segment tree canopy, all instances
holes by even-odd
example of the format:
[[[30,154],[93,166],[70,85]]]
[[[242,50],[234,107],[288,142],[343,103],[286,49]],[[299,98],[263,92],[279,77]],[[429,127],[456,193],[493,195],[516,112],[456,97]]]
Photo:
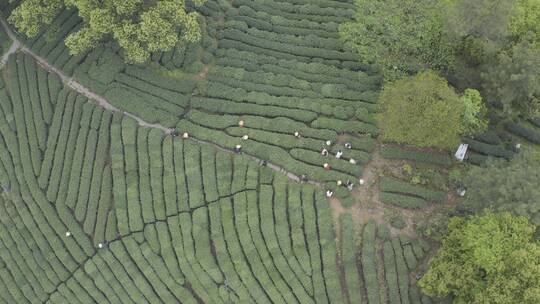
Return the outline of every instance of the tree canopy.
[[[80,54],[94,47],[101,41],[109,37],[114,38],[123,50],[127,61],[133,63],[142,63],[149,57],[150,53],[158,50],[165,51],[169,50],[180,41],[194,42],[200,39],[201,35],[197,12],[187,12],[184,0],[157,0],[153,1],[131,0],[23,0],[9,17],[9,21],[15,25],[19,31],[30,37],[36,36],[41,28],[51,23],[56,15],[65,7],[77,9],[79,15],[83,21],[83,26],[75,32],[71,33],[66,37],[65,42],[72,54]],[[203,4],[205,0],[194,0],[197,5]]]
[[[441,247],[429,265],[428,271],[418,283],[424,292],[429,295],[442,297],[450,295],[454,296],[454,303],[484,303],[505,304],[514,303],[527,304],[540,303],[540,244],[534,240],[535,227],[524,217],[514,216],[509,213],[487,213],[466,219],[455,217],[450,220],[448,234],[443,238]]]
[[[484,128],[486,124],[482,116],[483,104],[478,92],[471,90],[462,98],[449,86],[445,79],[430,70],[414,76],[405,78],[386,85],[380,96],[380,104],[383,112],[377,117],[383,139],[423,147],[452,148],[459,143],[461,135],[472,130],[481,131],[475,128]]]
[[[357,50],[362,60],[376,63],[383,68],[385,79],[390,81],[429,69],[435,70],[446,77],[457,89],[477,88],[490,103],[502,105],[507,114],[533,116],[540,113],[540,0],[455,0],[433,1],[428,0],[384,1],[357,0],[357,13],[354,21],[343,24],[340,28],[340,35],[345,42]]]
[[[489,160],[484,167],[471,167],[464,179],[464,183],[468,190],[465,199],[460,208],[466,211],[473,212],[477,212],[485,208],[491,208],[500,211],[509,211],[516,214],[529,217],[535,225],[540,225],[540,153],[524,151],[513,158],[510,162],[503,160]]]
[[[452,50],[441,37],[442,27],[442,6],[438,1],[424,0],[357,0],[357,13],[354,21],[344,23],[340,28],[340,34],[343,40],[357,50],[363,60],[377,63],[382,66],[386,79],[391,80],[427,69],[446,70],[452,62]]]

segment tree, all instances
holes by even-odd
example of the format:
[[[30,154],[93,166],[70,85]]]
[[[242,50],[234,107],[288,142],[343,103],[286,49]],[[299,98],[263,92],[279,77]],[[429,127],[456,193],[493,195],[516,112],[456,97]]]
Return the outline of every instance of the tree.
[[[483,80],[483,87],[491,99],[499,102],[503,105],[504,111],[512,116],[522,115],[528,117],[533,117],[540,114],[540,43],[536,45],[532,45],[527,40],[514,46],[509,51],[502,51],[497,57],[497,63],[492,65],[487,66],[481,76]]]
[[[488,121],[486,117],[487,113],[487,109],[484,103],[481,95],[479,91],[474,89],[466,89],[461,99],[464,106],[463,118],[462,119],[464,123],[464,134],[471,135],[481,133],[487,130],[488,125]]]
[[[114,38],[123,50],[128,62],[135,63],[142,63],[149,57],[150,53],[158,50],[165,51],[170,50],[180,41],[193,42],[199,40],[201,36],[197,12],[186,12],[184,0],[157,0],[153,1],[135,0],[23,0],[19,6],[13,11],[9,19],[20,31],[30,37],[34,37],[42,27],[51,24],[55,16],[65,7],[76,8],[83,21],[83,25],[81,29],[68,35],[65,41],[72,55],[80,54],[94,47],[101,41],[109,37]],[[198,6],[206,0],[194,0]]]
[[[449,39],[456,48],[452,81],[460,88],[473,86],[482,89],[483,94],[493,103],[501,103],[506,113],[513,116],[521,114],[529,117],[539,114],[540,108],[540,0],[480,0],[476,1],[460,0],[454,0],[449,2],[448,8],[444,17],[444,29]]]
[[[462,211],[471,212],[477,212],[485,208],[491,208],[497,211],[507,211],[530,218],[533,223],[540,226],[540,153],[536,152],[524,152],[517,155],[509,162],[505,160],[491,160],[487,161],[484,167],[471,167],[463,181],[468,190],[464,202],[459,207]]]
[[[381,66],[386,81],[391,81],[430,69],[436,71],[447,78],[451,84],[461,92],[468,88],[474,88],[480,91],[485,100],[492,104],[502,104],[507,115],[515,115],[534,116],[540,112],[539,92],[540,72],[539,58],[540,48],[540,0],[444,0],[440,1],[424,0],[356,0],[357,12],[354,21],[343,24],[340,28],[340,35],[343,41],[358,52],[362,61],[373,62]]]
[[[429,265],[428,271],[418,283],[427,295],[444,297],[450,295],[454,296],[454,303],[480,303],[507,304],[512,303],[527,304],[540,303],[540,244],[534,240],[535,227],[524,217],[514,216],[509,213],[498,213],[486,212],[485,214],[474,216],[468,219],[455,217],[451,219],[448,228],[448,234],[443,238],[441,247]]]
[[[452,148],[459,143],[461,135],[467,132],[472,132],[477,128],[483,128],[485,122],[482,116],[483,108],[481,98],[474,91],[470,91],[462,98],[449,86],[445,79],[431,71],[427,71],[417,75],[399,80],[385,86],[379,98],[382,112],[377,116],[383,139],[423,147]]]
[[[343,24],[340,28],[340,36],[346,43],[357,50],[362,60],[369,62],[374,62],[382,66],[386,80],[392,80],[428,69],[433,69],[441,71],[448,69],[451,65],[453,50],[442,35],[442,5],[439,1],[423,0],[356,0],[357,12],[354,21]]]

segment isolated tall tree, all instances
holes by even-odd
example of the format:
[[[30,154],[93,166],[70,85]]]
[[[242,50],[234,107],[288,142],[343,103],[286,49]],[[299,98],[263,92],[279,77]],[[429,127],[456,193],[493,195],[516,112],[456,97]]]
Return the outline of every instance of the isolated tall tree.
[[[102,40],[108,37],[114,38],[123,50],[128,62],[137,63],[142,63],[149,57],[150,53],[159,50],[166,51],[171,49],[180,41],[194,42],[201,38],[197,12],[187,12],[184,0],[155,0],[151,1],[141,0],[23,0],[19,6],[13,11],[9,19],[20,31],[30,37],[35,36],[41,28],[51,23],[56,15],[65,7],[77,9],[79,14],[83,21],[83,25],[81,29],[68,35],[65,42],[69,49],[71,54],[80,54],[94,47]],[[197,5],[203,4],[205,0],[194,0]]]
[[[467,219],[459,218],[451,218],[447,234],[442,240],[442,245],[436,255],[430,263],[428,271],[418,284],[427,295],[442,297],[453,295],[454,303],[531,304],[540,303],[540,245],[534,238],[536,227],[530,223],[525,217],[514,216],[509,213],[489,213]]]
[[[477,120],[483,121],[482,114],[477,112],[482,110],[481,98],[473,94],[462,98],[450,87],[445,79],[431,71],[427,71],[414,76],[405,78],[386,85],[380,95],[379,99],[382,111],[378,116],[378,123],[384,140],[394,141],[420,147],[435,147],[445,149],[454,147],[459,143],[461,135],[468,132],[472,132],[471,128],[482,127],[486,124]]]

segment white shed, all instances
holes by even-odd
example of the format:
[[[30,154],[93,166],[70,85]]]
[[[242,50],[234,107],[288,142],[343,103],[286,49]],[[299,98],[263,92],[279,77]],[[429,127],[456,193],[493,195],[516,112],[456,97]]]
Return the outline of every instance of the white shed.
[[[463,161],[465,158],[467,152],[468,146],[468,144],[460,144],[460,145],[455,154],[456,159],[460,160],[458,161]]]

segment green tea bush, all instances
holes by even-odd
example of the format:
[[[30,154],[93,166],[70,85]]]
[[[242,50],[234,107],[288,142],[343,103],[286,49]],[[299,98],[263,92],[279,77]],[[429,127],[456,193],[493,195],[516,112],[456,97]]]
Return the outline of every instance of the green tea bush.
[[[384,266],[385,276],[388,293],[388,299],[389,303],[401,303],[399,291],[398,278],[396,267],[396,263],[394,251],[391,242],[387,241],[383,244],[383,250]]]
[[[531,142],[536,144],[540,144],[540,131],[530,128],[524,126],[516,123],[510,122],[506,124],[506,126],[507,130],[514,134],[515,134],[524,138]]]
[[[485,155],[488,156],[500,157],[504,158],[509,159],[513,156],[513,152],[510,151],[499,145],[494,145],[486,144],[472,139],[464,138],[464,142],[468,144],[470,149]]]
[[[368,163],[371,159],[371,155],[363,151],[361,151],[354,149],[347,149],[343,146],[339,146],[335,145],[330,149],[331,154],[336,154],[340,149],[343,153],[342,158],[347,159],[353,159],[358,162],[356,163],[364,164]],[[354,148],[361,149],[363,148],[356,145],[355,144]],[[364,149],[368,148],[369,147],[364,147]]]
[[[174,215],[178,213],[177,194],[177,186],[175,170],[175,159],[180,157],[174,154],[174,150],[173,141],[172,137],[167,137],[163,140],[162,147],[163,169],[163,188],[165,205],[166,215],[170,216]]]
[[[361,292],[358,286],[361,286],[358,270],[356,263],[357,259],[356,255],[359,250],[357,232],[355,228],[355,224],[350,214],[342,214],[340,217],[342,238],[341,247],[341,255],[342,265],[345,270],[345,279],[349,296],[350,303],[360,303],[362,298]]]
[[[535,126],[539,128],[540,128],[540,117],[537,117],[529,119],[530,122]]]
[[[416,209],[424,208],[428,203],[423,199],[415,197],[397,194],[386,192],[381,192],[379,195],[380,199],[383,203],[390,204],[401,208]]]
[[[311,125],[316,128],[320,128],[334,130],[339,133],[346,133],[344,132],[353,133],[360,133],[369,134],[374,136],[378,135],[379,131],[374,125],[364,123],[356,121],[344,121],[330,118],[320,117],[313,121]]]
[[[324,163],[328,163],[332,166],[332,170],[336,170],[356,177],[360,177],[362,173],[362,167],[357,165],[352,165],[347,161],[342,159],[338,159],[331,157],[325,157],[320,154],[322,153],[299,149],[292,149],[290,152],[291,156],[306,163],[311,164],[322,167]]]
[[[501,140],[499,136],[497,134],[495,130],[491,129],[483,133],[478,135],[474,136],[474,139],[489,144],[496,145],[501,144]]]
[[[390,225],[395,228],[398,229],[402,229],[408,226],[405,220],[402,216],[398,215],[397,215],[390,218]]]
[[[233,29],[228,29],[221,32],[222,38],[229,39],[257,46],[262,48],[295,55],[307,57],[317,57],[325,59],[344,60],[355,60],[355,56],[351,53],[345,53],[340,51],[323,49],[305,46],[293,45],[276,41],[266,40],[271,37],[263,38],[259,38],[245,32]]]
[[[114,85],[109,87],[104,97],[115,106],[125,109],[129,109],[130,112],[135,114],[150,123],[160,123],[168,127],[172,127],[177,123],[179,115],[183,114],[183,108],[176,106],[165,106],[166,109],[159,108],[153,106],[164,106],[164,103],[157,100],[155,98],[148,100],[143,97],[138,95],[133,91],[119,85]],[[150,104],[147,102],[152,100],[155,101]]]
[[[181,107],[186,107],[188,103],[189,99],[187,95],[152,85],[145,81],[121,73],[115,76],[115,81],[116,81],[131,88],[142,91],[149,94],[160,98],[170,103],[177,105]]]
[[[201,164],[202,170],[203,186],[205,198],[205,202],[212,202],[217,201],[219,197],[217,185],[216,172],[216,152],[214,148],[209,146],[201,146]]]
[[[382,177],[379,186],[381,191],[388,192],[401,193],[405,194],[414,195],[424,199],[424,200],[438,202],[443,202],[446,196],[444,192],[431,190],[426,188],[410,184],[393,178],[387,177]]]
[[[367,298],[369,303],[380,303],[379,284],[377,271],[376,244],[376,236],[377,224],[371,219],[364,227],[362,238],[362,254],[361,259],[363,272],[363,276],[367,293]]]
[[[100,190],[102,185],[103,170],[105,166],[105,162],[109,153],[109,136],[110,132],[109,127],[112,115],[108,112],[103,112],[98,130],[98,142],[97,144],[94,162],[94,166],[92,170],[92,180],[89,186],[88,207],[87,205],[86,215],[84,219],[83,228],[86,233],[93,234],[95,226],[100,194]]]
[[[397,147],[385,146],[381,149],[381,153],[384,158],[393,159],[405,159],[434,164],[444,166],[449,166],[452,162],[450,158],[447,154],[432,153],[417,151],[413,151],[407,150]]]
[[[396,267],[398,278],[399,292],[401,296],[401,303],[409,303],[409,272],[407,268],[407,265],[403,256],[403,251],[399,239],[395,238],[391,242],[394,250],[395,256]]]
[[[176,92],[181,93],[191,93],[195,87],[196,83],[194,80],[184,79],[180,82],[175,79],[163,76],[151,71],[133,66],[126,66],[125,73],[130,76],[135,77],[141,80],[157,87]]]
[[[315,201],[317,213],[319,232],[319,241],[321,245],[323,272],[327,291],[330,302],[341,303],[344,301],[340,288],[340,280],[338,274],[336,259],[337,252],[336,251],[336,246],[334,230],[332,223],[332,216],[330,208],[325,198],[323,197],[321,192],[317,192],[317,195]]]
[[[418,264],[418,262],[414,253],[413,248],[411,245],[405,245],[407,246],[403,246],[403,252],[405,260],[407,264],[409,270],[413,271],[416,267]]]
[[[317,115],[315,113],[296,109],[289,109],[273,106],[260,105],[244,103],[239,103],[230,101],[207,98],[192,98],[192,107],[203,110],[210,111],[217,113],[236,114],[248,114],[266,117],[274,117],[283,116],[300,121],[307,122],[315,119]]]

